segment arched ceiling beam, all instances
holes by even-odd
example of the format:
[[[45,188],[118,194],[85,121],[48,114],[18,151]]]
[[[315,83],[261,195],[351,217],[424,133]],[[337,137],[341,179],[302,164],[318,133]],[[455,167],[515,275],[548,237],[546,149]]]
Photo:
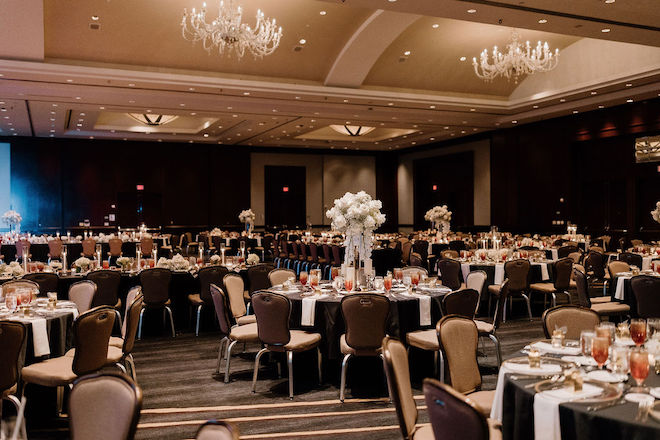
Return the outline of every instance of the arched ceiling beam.
[[[324,81],[325,86],[354,87],[360,87],[375,63],[384,51],[403,31],[420,17],[419,15],[377,10],[366,20],[350,38],[337,57]]]

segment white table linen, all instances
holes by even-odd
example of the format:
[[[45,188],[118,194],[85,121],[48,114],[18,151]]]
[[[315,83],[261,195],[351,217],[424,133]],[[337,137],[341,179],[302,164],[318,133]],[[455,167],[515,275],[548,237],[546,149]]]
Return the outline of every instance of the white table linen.
[[[561,433],[559,411],[559,404],[578,399],[582,399],[596,396],[602,393],[602,388],[584,383],[582,391],[574,392],[569,388],[564,388],[537,393],[534,397],[533,411],[534,415],[534,432],[535,440],[561,440]]]

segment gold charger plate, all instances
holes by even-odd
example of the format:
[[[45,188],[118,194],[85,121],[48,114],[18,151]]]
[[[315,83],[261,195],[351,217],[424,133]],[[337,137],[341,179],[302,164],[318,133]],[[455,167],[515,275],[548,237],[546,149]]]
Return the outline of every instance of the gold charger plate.
[[[613,401],[618,399],[622,396],[623,392],[619,387],[608,383],[585,379],[582,383],[598,387],[603,389],[601,395],[597,396],[578,398],[571,400],[561,403],[601,403]],[[549,379],[537,383],[534,388],[537,393],[547,391],[560,389],[566,387],[565,383]]]

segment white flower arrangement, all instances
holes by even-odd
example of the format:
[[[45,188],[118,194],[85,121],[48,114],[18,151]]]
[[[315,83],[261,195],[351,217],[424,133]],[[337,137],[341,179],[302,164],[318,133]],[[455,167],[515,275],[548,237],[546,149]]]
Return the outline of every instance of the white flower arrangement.
[[[374,199],[363,190],[355,194],[348,192],[342,197],[334,201],[334,206],[326,212],[326,216],[332,220],[332,229],[345,234],[346,262],[354,260],[356,247],[362,262],[371,256],[372,247],[373,231],[382,225],[387,218],[380,211],[383,202]]]
[[[214,255],[212,255],[209,260],[211,265],[217,265],[221,263],[221,256],[216,254]]]
[[[0,273],[5,276],[12,276],[17,277],[22,276],[24,272],[22,266],[18,262],[14,261],[6,265],[0,265]]]
[[[209,235],[212,236],[222,236],[222,230],[216,227],[212,229]]]
[[[7,210],[2,216],[2,221],[8,225],[16,225],[21,223],[22,221],[22,217],[19,213],[14,210]]]
[[[77,259],[76,259],[73,264],[75,268],[81,271],[87,271],[91,264],[91,260],[85,257],[81,257]]]
[[[241,222],[245,223],[249,223],[251,224],[255,222],[256,216],[254,212],[250,209],[249,209],[241,211],[238,217]]]
[[[659,200],[656,204],[656,206],[655,210],[651,211],[651,214],[653,218],[656,222],[660,223],[660,202]]]
[[[128,270],[128,269],[131,264],[131,259],[128,257],[122,257],[124,256],[117,258],[116,263],[120,266],[121,266],[123,270]]]
[[[258,255],[253,253],[249,253],[246,261],[248,265],[255,265],[260,263],[260,259]]]
[[[190,269],[190,262],[184,257],[177,253],[172,259],[169,259],[162,257],[158,260],[157,267],[164,268],[176,271],[186,271]]]
[[[447,205],[443,205],[441,206],[436,206],[427,211],[424,217],[426,221],[430,221],[435,223],[446,222],[451,222],[452,212],[448,210]]]

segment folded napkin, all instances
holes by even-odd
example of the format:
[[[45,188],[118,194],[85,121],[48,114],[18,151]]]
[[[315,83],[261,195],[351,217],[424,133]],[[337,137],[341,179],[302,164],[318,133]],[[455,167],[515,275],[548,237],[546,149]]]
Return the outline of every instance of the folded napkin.
[[[552,249],[551,250],[551,256],[553,261],[559,260],[558,259],[558,249],[554,248]]]
[[[632,278],[632,276],[626,276],[618,275],[615,279],[616,288],[615,291],[615,299],[622,301],[625,300],[625,284],[624,280]]]
[[[257,243],[257,246],[260,247],[262,246],[262,241],[261,237],[257,237],[256,239]]]
[[[531,368],[528,364],[524,363],[518,363],[506,362],[506,372],[527,375],[536,375],[540,376],[558,373],[561,373],[562,370],[560,365],[555,363],[544,363],[542,360],[539,368]]]
[[[32,331],[34,354],[35,357],[39,357],[47,355],[51,355],[50,354],[49,340],[47,330],[46,319],[42,318],[29,318],[29,322],[31,323],[32,327]]]
[[[418,299],[419,303],[420,326],[427,326],[431,325],[431,297],[424,295],[415,295]]]
[[[541,270],[541,278],[544,282],[550,279],[548,270],[547,265],[546,263],[536,262],[535,262],[531,264],[540,266]]]
[[[551,343],[541,341],[533,343],[529,345],[543,353],[559,354],[568,355],[577,355],[581,354],[581,347],[553,347]]]
[[[534,416],[534,422],[535,440],[561,440],[561,434],[559,412],[559,404],[577,399],[594,397],[602,393],[602,388],[588,384],[584,384],[582,391],[575,392],[570,388],[564,388],[537,393],[534,398],[533,410]]]
[[[643,256],[642,270],[647,270],[651,269],[651,262],[653,257],[651,256]]]
[[[502,263],[497,263],[495,266],[494,284],[496,285],[500,285],[503,283],[504,279],[504,264]]]
[[[470,271],[470,264],[468,263],[461,263],[461,268],[464,282],[466,280],[468,275]]]
[[[301,326],[314,326],[315,322],[315,307],[317,299],[321,299],[327,297],[327,295],[321,295],[317,296],[313,296],[302,298]]]
[[[230,245],[230,238],[225,238],[225,244],[228,248]]]

